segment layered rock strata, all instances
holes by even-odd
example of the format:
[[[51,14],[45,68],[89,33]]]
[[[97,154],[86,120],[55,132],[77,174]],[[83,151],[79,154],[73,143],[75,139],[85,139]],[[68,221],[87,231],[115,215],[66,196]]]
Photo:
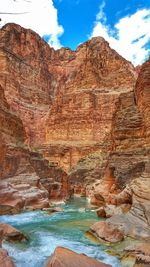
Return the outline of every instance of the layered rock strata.
[[[124,59],[108,46],[110,45],[101,37],[94,38],[78,47],[76,51],[72,51],[64,48],[56,51],[48,46],[37,34],[30,30],[27,30],[15,24],[8,24],[3,27],[0,32],[0,52],[1,70],[0,77],[7,101],[12,109],[22,121],[25,130],[24,137],[25,143],[31,146],[35,150],[41,152],[45,158],[52,162],[53,166],[59,166],[68,171],[77,164],[81,158],[81,164],[77,165],[77,169],[72,169],[70,175],[70,181],[72,185],[72,192],[83,195],[89,195],[92,188],[92,184],[103,176],[107,163],[107,159],[109,152],[113,150],[112,131],[114,118],[124,98],[132,98],[133,90],[136,81],[137,73],[132,64]],[[132,106],[132,99],[128,101]],[[86,156],[88,156],[88,162],[86,162]]]
[[[110,148],[109,136],[111,131],[112,120],[116,109],[116,103],[121,92],[128,91],[132,91],[135,81],[136,75],[133,66],[125,60],[109,47],[108,43],[102,38],[93,38],[93,39],[79,46],[75,52],[70,52],[71,57],[65,60],[64,60],[63,67],[65,71],[65,79],[64,84],[56,97],[48,116],[46,131],[46,143],[51,144],[51,148],[59,146],[59,150],[55,159],[55,151],[53,151],[53,156],[54,160],[58,160],[59,164],[67,170],[76,165],[79,159],[80,159],[91,153],[101,149],[104,143],[108,151]],[[45,155],[52,156],[49,152],[47,152],[45,146]]]
[[[112,135],[113,139],[114,149],[110,154],[108,160],[107,168],[114,170],[114,177],[117,187],[121,191],[111,195],[110,190],[107,198],[102,191],[101,181],[96,189],[95,186],[96,193],[104,197],[105,201],[104,205],[111,203],[116,205],[120,205],[124,203],[131,203],[131,209],[125,214],[114,215],[107,221],[118,226],[118,228],[124,231],[124,234],[139,239],[150,240],[150,221],[149,217],[150,213],[150,155],[149,129],[149,105],[150,83],[149,79],[150,69],[150,60],[148,60],[141,68],[132,99],[132,105],[126,105],[127,109],[121,105],[121,107],[117,112],[113,123],[114,123]],[[106,181],[106,170],[102,180]],[[121,103],[125,103],[128,101],[126,97]]]
[[[3,27],[0,32],[0,58],[2,65],[0,77],[1,83],[5,90],[5,94],[8,102],[12,108],[22,120],[26,134],[26,142],[36,149],[40,149],[46,158],[58,164],[67,171],[78,162],[79,159],[99,149],[110,133],[113,116],[116,109],[116,103],[121,92],[133,90],[134,82],[135,84],[136,73],[132,65],[111,49],[106,41],[102,38],[95,38],[79,46],[77,50],[73,51],[63,48],[56,51],[48,46],[38,35],[30,30],[26,30],[19,26],[14,24],[8,24]],[[109,140],[104,144],[109,148]]]
[[[43,140],[44,131],[43,122],[45,113],[49,110],[51,102],[51,86],[50,86],[52,77],[48,71],[48,62],[49,57],[53,51],[38,35],[30,30],[24,30],[21,26],[13,24],[8,24],[1,29],[0,34],[0,54],[1,70],[0,74],[1,84],[5,91],[5,95],[8,102],[12,109],[22,121],[25,129],[26,137],[26,142],[29,144],[36,144]]]
[[[0,87],[0,126],[1,130],[0,137],[0,163],[0,214],[15,213],[23,209],[28,209],[49,207],[50,199],[66,199],[69,195],[69,187],[67,174],[59,168],[54,166],[50,166],[48,161],[44,159],[39,153],[30,151],[24,143],[25,137],[25,131],[22,122],[11,110],[4,95],[4,91],[2,87]]]
[[[7,146],[6,153],[4,158],[2,162],[2,167],[3,175],[1,176],[0,187],[0,201],[1,213],[13,213],[17,212],[21,209],[38,209],[49,207],[50,201],[59,200],[65,200],[70,194],[67,174],[62,170],[56,167],[50,167],[48,161],[43,159],[41,155],[37,153],[32,153],[25,149]]]
[[[65,198],[70,194],[69,184],[71,184],[72,193],[91,197],[92,203],[101,206],[109,204],[115,205],[130,204],[132,209],[123,216],[124,223],[129,216],[132,222],[138,221],[140,225],[134,232],[129,228],[128,235],[139,237],[140,232],[149,237],[149,182],[150,134],[150,98],[149,94],[150,60],[143,64],[138,70],[109,47],[108,43],[102,38],[95,38],[79,46],[75,52],[64,48],[56,51],[48,46],[36,33],[14,24],[8,24],[1,29],[0,34],[1,87],[0,92],[0,127],[1,151],[0,156],[1,166],[0,170],[1,184],[1,200],[3,212],[23,208],[39,208],[48,207],[50,199],[60,199]],[[69,171],[69,181],[66,173],[58,167],[63,167],[65,171]],[[39,150],[43,155],[39,154]]]

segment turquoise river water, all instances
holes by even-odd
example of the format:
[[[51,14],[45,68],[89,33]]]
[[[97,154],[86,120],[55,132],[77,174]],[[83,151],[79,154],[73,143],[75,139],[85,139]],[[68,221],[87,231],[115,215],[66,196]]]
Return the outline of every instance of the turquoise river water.
[[[13,257],[17,267],[43,267],[49,257],[57,246],[63,246],[71,249],[79,253],[83,253],[89,256],[93,257],[102,261],[110,264],[114,267],[121,267],[119,260],[115,257],[109,255],[104,251],[104,247],[98,243],[94,242],[94,240],[88,238],[85,233],[94,222],[99,221],[94,211],[90,207],[87,200],[83,198],[75,198],[70,200],[67,204],[63,204],[59,205],[64,209],[64,212],[61,212],[50,215],[45,211],[41,211],[25,212],[20,214],[14,215],[8,215],[0,216],[0,221],[4,223],[8,223],[17,228],[27,235],[29,239],[29,241],[25,243],[4,243],[3,247],[7,249],[9,253],[9,255]]]

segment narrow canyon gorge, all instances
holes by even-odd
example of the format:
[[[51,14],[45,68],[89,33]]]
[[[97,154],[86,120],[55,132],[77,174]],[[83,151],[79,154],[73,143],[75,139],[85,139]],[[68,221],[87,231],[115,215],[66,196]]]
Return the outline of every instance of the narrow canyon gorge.
[[[75,51],[65,48],[54,50],[32,30],[25,29],[16,24],[11,23],[4,26],[0,29],[0,215],[14,215],[25,211],[48,210],[54,202],[69,200],[71,196],[88,198],[97,213],[99,220],[89,227],[89,234],[98,240],[111,243],[120,242],[128,237],[140,242],[136,245],[127,249],[127,253],[135,256],[134,267],[145,267],[150,266],[150,117],[150,58],[142,66],[135,67],[111,48],[108,43],[101,37],[95,37],[79,46]],[[64,248],[58,247],[53,254],[53,258],[48,261],[47,267],[77,267],[100,267],[111,266],[68,250]],[[15,266],[4,249],[0,247],[0,266]],[[7,265],[3,265],[1,258],[5,258]],[[78,265],[71,265],[75,258]],[[62,264],[58,264],[59,260]]]

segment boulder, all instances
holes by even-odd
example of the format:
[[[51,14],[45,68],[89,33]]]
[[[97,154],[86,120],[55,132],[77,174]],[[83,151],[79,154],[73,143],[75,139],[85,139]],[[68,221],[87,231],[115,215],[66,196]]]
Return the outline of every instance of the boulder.
[[[116,226],[110,223],[103,221],[99,221],[101,222],[97,222],[90,227],[90,231],[89,232],[99,239],[99,240],[114,243],[119,242],[123,240],[124,239],[124,235],[123,231],[119,230]]]
[[[55,207],[51,208],[45,208],[42,210],[46,211],[51,214],[51,213],[62,212],[64,211],[63,208],[59,207]]]
[[[113,216],[113,215],[117,215],[125,213],[130,210],[131,206],[130,204],[123,204],[119,206],[113,205],[106,205],[96,210],[96,212],[99,218],[100,217],[109,218]]]
[[[1,248],[0,249],[0,267],[15,267],[15,265],[12,260],[11,257],[10,258],[6,250]]]
[[[150,200],[150,160],[148,157],[148,161],[145,165],[145,169],[142,175],[138,178],[134,180],[130,183],[130,190],[132,193],[132,206],[130,210],[126,214],[116,215],[113,216],[107,220],[108,222],[112,223],[123,230],[124,234],[133,238],[144,240],[149,240],[150,242],[150,227],[149,229],[150,221],[150,204],[149,206]]]
[[[106,215],[105,206],[101,206],[100,208],[96,209],[97,216],[100,217],[106,218]]]
[[[111,265],[105,264],[94,259],[83,254],[79,254],[70,250],[70,249],[65,248],[61,247],[57,247],[54,252],[54,253],[48,261],[46,265],[46,267],[83,267],[111,267]]]
[[[90,202],[91,204],[97,206],[104,206],[105,202],[104,198],[102,197],[104,196],[99,195],[101,194],[95,193],[92,197],[91,195]]]
[[[7,240],[8,241],[26,241],[27,239],[27,237],[22,233],[18,230],[10,225],[2,223],[0,225],[0,231],[3,232],[3,239]]]
[[[139,243],[134,245],[128,246],[130,247],[125,248],[125,256],[127,255],[132,256],[136,258],[135,264],[134,266],[138,267],[142,266],[143,267],[150,266],[150,243],[142,242],[144,243]]]
[[[2,228],[4,227],[0,228],[0,267],[15,267],[15,265],[12,260],[11,257],[10,258],[6,250],[2,248],[2,242],[5,237],[4,228]]]

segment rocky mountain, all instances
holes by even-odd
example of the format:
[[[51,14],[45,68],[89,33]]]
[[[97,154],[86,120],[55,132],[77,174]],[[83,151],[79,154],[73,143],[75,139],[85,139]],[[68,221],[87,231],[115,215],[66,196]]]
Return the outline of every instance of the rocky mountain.
[[[115,51],[110,48],[108,43],[101,37],[93,38],[78,47],[76,52],[66,48],[62,48],[56,51],[48,46],[37,34],[30,30],[25,29],[15,24],[7,24],[0,31],[0,128],[1,148],[0,159],[1,163],[0,172],[0,199],[1,209],[5,212],[13,209],[47,207],[52,199],[65,199],[72,193],[90,197],[92,203],[100,206],[130,204],[130,209],[126,214],[114,215],[110,220],[118,224],[128,221],[128,232],[126,222],[124,228],[125,233],[134,237],[149,236],[149,227],[150,201],[149,196],[150,160],[150,59],[140,67],[134,68],[132,64],[123,58]],[[139,223],[136,230],[131,227],[135,220]]]

